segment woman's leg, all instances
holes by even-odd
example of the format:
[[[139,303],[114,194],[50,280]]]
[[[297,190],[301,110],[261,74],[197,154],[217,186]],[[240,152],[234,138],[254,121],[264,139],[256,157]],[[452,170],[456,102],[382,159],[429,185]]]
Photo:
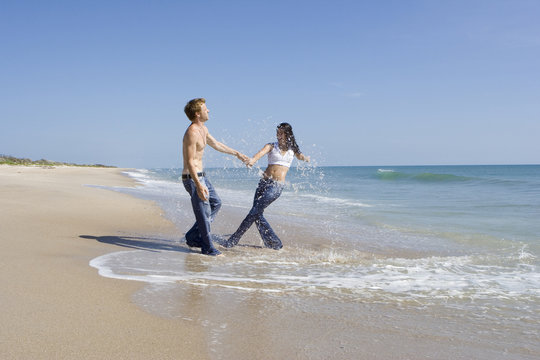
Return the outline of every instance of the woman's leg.
[[[267,207],[280,196],[283,186],[280,184],[274,181],[262,178],[255,193],[253,207],[240,225],[237,231],[230,237],[225,246],[230,247],[235,246],[243,235],[251,226],[253,222],[257,222],[257,226],[266,246],[274,248],[280,248],[281,242],[272,230],[270,226],[263,216],[264,209]],[[262,225],[262,229],[258,227]]]
[[[282,243],[278,236],[277,236],[268,222],[263,215],[262,210],[260,214],[255,220],[255,223],[265,246],[276,250],[283,248]],[[263,210],[279,197],[281,194],[283,189],[283,185],[273,180],[271,186],[267,189],[265,198],[265,202]]]
[[[255,192],[254,200],[253,205],[251,209],[246,217],[242,222],[236,231],[227,241],[224,246],[228,247],[232,247],[238,244],[240,239],[253,223],[258,216],[259,210],[260,212],[259,200],[262,196],[264,192],[265,182],[264,184],[263,179],[261,179]]]
[[[256,225],[265,246],[273,249],[278,250],[282,248],[283,246],[281,241],[275,233],[265,218],[261,215],[258,219],[255,220]]]

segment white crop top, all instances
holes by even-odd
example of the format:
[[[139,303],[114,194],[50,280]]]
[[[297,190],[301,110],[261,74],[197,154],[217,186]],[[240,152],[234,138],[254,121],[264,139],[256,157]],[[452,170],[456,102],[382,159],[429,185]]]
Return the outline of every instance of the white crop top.
[[[287,151],[283,156],[279,148],[278,142],[273,143],[273,148],[268,154],[268,165],[280,165],[288,167],[290,167],[294,157],[294,151],[291,149],[287,150]]]

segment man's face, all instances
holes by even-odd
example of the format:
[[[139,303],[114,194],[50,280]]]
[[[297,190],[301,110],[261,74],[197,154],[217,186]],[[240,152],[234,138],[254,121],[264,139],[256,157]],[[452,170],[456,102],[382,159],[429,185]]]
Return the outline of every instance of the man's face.
[[[209,110],[206,105],[205,103],[201,105],[201,110],[197,113],[199,118],[202,122],[206,122],[209,118]]]

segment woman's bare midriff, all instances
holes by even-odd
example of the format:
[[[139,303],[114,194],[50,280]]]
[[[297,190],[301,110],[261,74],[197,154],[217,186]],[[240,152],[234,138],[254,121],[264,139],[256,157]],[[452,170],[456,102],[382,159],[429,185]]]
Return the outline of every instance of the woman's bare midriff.
[[[267,178],[282,182],[286,180],[285,179],[287,173],[289,169],[288,167],[280,165],[269,165],[265,171],[264,173],[264,177]]]

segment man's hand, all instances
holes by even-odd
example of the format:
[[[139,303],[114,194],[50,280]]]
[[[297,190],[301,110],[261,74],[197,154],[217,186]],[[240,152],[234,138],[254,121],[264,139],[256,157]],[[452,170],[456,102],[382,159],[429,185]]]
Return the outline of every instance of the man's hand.
[[[247,162],[245,163],[247,166],[247,167],[251,168],[256,162],[255,158],[249,158]]]
[[[201,185],[197,187],[197,193],[200,199],[204,201],[207,201],[209,197],[209,192],[206,186],[201,184]]]

